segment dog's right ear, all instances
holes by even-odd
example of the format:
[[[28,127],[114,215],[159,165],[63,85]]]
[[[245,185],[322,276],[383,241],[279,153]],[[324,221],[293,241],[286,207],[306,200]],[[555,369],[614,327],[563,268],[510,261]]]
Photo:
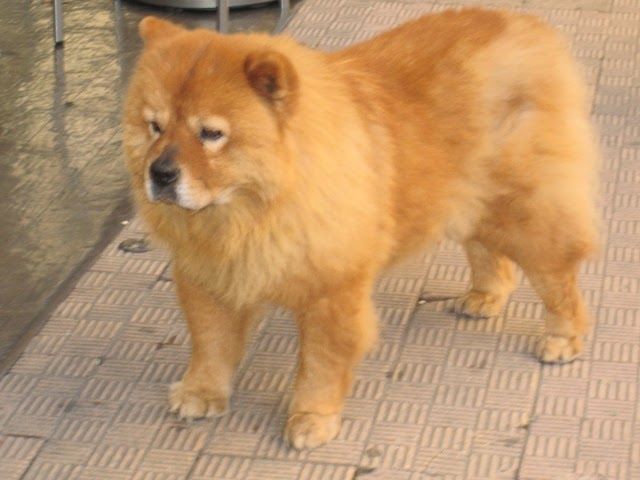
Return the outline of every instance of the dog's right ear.
[[[246,59],[244,65],[245,74],[250,84],[257,94],[267,101],[278,113],[289,114],[295,109],[298,90],[298,77],[292,64],[287,57],[277,51],[265,50],[250,54]]]
[[[160,40],[166,39],[184,31],[183,28],[171,22],[152,16],[147,16],[139,23],[139,33],[146,46],[147,45],[154,43]]]

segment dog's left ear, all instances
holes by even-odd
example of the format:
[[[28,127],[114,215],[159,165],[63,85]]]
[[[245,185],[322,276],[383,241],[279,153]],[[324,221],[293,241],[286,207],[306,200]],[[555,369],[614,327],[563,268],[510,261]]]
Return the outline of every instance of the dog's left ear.
[[[298,77],[292,64],[284,55],[274,51],[267,50],[253,53],[246,58],[244,65],[245,74],[252,88],[262,97],[269,102],[277,112],[287,115],[294,111],[296,104],[298,85]]]
[[[185,31],[182,27],[166,20],[151,16],[146,16],[139,24],[139,32],[140,36],[146,45],[170,38]]]

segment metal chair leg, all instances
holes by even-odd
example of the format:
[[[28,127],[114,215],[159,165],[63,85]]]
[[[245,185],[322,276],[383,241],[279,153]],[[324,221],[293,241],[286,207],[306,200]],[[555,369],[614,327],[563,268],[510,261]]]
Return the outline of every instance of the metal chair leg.
[[[218,19],[218,29],[220,33],[227,33],[229,25],[229,0],[218,0],[218,9],[217,13]]]
[[[276,34],[280,33],[286,26],[288,22],[289,18],[290,10],[290,0],[280,0],[280,8],[281,10],[279,19],[273,33]]]
[[[63,31],[63,19],[62,0],[54,0],[54,34],[55,44],[57,45],[61,44],[64,40]]]

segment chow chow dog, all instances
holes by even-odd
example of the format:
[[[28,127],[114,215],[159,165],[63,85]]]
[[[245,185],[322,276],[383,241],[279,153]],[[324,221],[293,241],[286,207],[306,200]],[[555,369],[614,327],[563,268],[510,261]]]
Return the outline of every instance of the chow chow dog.
[[[170,387],[170,408],[184,418],[218,416],[226,410],[234,376],[254,320],[265,304],[278,304],[294,313],[299,330],[299,366],[284,435],[295,448],[313,448],[333,439],[339,431],[342,407],[358,361],[376,342],[376,312],[371,298],[373,281],[387,266],[446,237],[463,244],[472,270],[470,289],[456,302],[458,312],[480,317],[497,315],[514,286],[514,263],[521,267],[546,306],[544,332],[535,353],[542,362],[569,362],[580,353],[589,318],[575,280],[581,262],[597,249],[596,193],[598,158],[591,131],[584,85],[561,37],[535,17],[505,12],[468,9],[428,15],[344,50],[329,52],[315,51],[287,37],[256,34],[223,35],[207,30],[188,30],[164,20],[146,17],[138,27],[145,45],[132,78],[125,108],[124,145],[138,209],[155,236],[170,248],[174,264],[174,279],[191,336],[192,356],[183,380]]]

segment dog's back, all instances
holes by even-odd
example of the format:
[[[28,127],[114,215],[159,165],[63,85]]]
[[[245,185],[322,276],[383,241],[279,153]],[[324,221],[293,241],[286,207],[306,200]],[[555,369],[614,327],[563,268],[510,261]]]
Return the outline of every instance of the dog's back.
[[[349,76],[349,70],[356,71],[359,80],[353,88],[375,93],[369,102],[377,104],[388,134],[380,148],[389,150],[395,171],[394,204],[397,248],[392,258],[445,234],[459,240],[480,235],[495,243],[524,234],[531,240],[530,232],[522,233],[523,219],[539,218],[546,226],[543,234],[539,225],[532,227],[540,235],[568,237],[567,250],[592,251],[596,242],[595,197],[598,158],[590,129],[583,82],[562,38],[554,31],[534,17],[499,11],[468,9],[423,17],[373,39],[332,55],[337,65]],[[550,246],[542,241],[537,257]]]

